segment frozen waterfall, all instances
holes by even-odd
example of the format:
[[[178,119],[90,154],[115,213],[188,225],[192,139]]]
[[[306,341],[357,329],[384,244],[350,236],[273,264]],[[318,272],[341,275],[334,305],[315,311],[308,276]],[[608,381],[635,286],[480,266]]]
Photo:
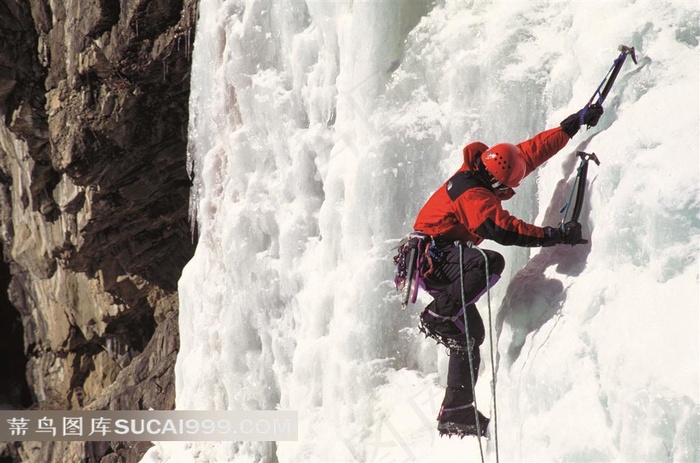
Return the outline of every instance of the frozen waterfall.
[[[176,368],[178,409],[299,410],[299,439],[295,442],[236,442],[158,443],[144,461],[477,461],[477,440],[439,439],[435,420],[444,390],[447,357],[443,349],[418,334],[416,317],[431,297],[426,296],[403,312],[393,285],[392,245],[410,231],[417,211],[431,193],[459,167],[461,148],[470,141],[519,142],[559,122],[587,102],[623,43],[637,48],[640,64],[626,63],[605,105],[606,112],[596,128],[579,133],[564,150],[524,182],[506,208],[515,215],[538,225],[555,225],[575,175],[575,149],[594,151],[603,163],[589,170],[589,196],[581,217],[590,245],[540,249],[508,248],[484,242],[507,257],[507,269],[492,294],[496,335],[500,460],[506,461],[700,461],[700,262],[700,93],[700,7],[696,1],[543,2],[407,1],[202,0],[194,47],[190,117],[190,159],[195,182],[192,198],[198,231],[197,252],[180,279],[181,348]],[[481,405],[492,400],[486,341],[477,393]],[[495,460],[493,441],[486,445],[486,459]],[[486,319],[484,299],[478,307]]]

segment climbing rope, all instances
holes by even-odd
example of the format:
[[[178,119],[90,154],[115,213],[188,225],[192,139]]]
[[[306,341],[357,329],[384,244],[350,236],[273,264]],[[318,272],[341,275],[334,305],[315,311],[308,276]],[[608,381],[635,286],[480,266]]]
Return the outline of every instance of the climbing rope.
[[[460,280],[462,303],[462,308],[464,320],[466,341],[467,341],[467,350],[470,374],[473,400],[474,404],[474,413],[477,431],[477,436],[481,458],[481,462],[484,463],[484,456],[481,438],[480,420],[478,418],[478,409],[476,395],[475,384],[476,382],[474,374],[474,362],[472,354],[473,344],[469,332],[469,327],[466,312],[466,302],[464,284],[463,251],[462,243],[456,240],[455,245],[457,245],[459,250]]]
[[[490,277],[488,257],[484,251],[473,243],[471,242],[467,242],[468,247],[478,250],[484,258],[485,264],[486,286],[489,326],[490,357],[491,361],[492,377],[493,414],[494,420],[494,438],[495,444],[496,462],[499,462],[498,429],[497,409],[496,390],[496,373],[494,357],[493,337],[492,314],[490,295]]]

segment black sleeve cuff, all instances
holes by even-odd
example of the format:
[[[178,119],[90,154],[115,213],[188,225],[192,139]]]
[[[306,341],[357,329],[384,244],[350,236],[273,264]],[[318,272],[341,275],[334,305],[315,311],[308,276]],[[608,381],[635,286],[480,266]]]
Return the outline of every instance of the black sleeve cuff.
[[[549,247],[558,244],[562,242],[562,238],[560,230],[557,228],[547,226],[543,227],[545,235],[542,242],[541,247]]]
[[[578,112],[569,116],[560,123],[560,124],[564,131],[571,139],[575,136],[579,130],[580,126],[580,117]]]

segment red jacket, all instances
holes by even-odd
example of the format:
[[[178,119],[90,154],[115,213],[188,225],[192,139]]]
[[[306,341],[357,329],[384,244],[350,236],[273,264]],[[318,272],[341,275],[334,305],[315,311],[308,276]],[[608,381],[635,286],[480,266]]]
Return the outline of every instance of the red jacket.
[[[489,148],[481,142],[475,142],[466,146],[463,151],[464,162],[460,169],[430,197],[419,213],[414,225],[414,229],[430,235],[437,240],[451,242],[457,240],[478,244],[485,239],[490,239],[504,245],[541,246],[545,236],[543,228],[523,222],[510,214],[502,208],[501,201],[511,198],[515,193],[512,189],[504,193],[496,193],[477,175],[472,174],[477,170],[476,161],[479,155]],[[571,138],[560,126],[543,132],[517,145],[524,155],[526,164],[526,176],[563,148]]]

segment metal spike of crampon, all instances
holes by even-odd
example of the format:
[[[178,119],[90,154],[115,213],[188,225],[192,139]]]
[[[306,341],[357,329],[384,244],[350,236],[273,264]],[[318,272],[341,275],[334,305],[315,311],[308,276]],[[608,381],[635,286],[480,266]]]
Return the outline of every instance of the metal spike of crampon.
[[[440,437],[447,436],[450,438],[454,436],[458,437],[462,439],[467,436],[477,436],[477,428],[475,424],[468,425],[449,422],[440,422],[438,425],[438,429]],[[488,427],[488,423],[484,423],[481,427],[481,435],[484,437],[488,437],[487,429]]]
[[[424,323],[422,319],[419,319],[419,329],[425,336],[434,339],[437,343],[449,348],[450,353],[455,352],[461,355],[465,355],[467,352],[467,347],[464,339],[457,339],[443,335],[437,331],[432,329]],[[465,338],[462,334],[461,338]]]

